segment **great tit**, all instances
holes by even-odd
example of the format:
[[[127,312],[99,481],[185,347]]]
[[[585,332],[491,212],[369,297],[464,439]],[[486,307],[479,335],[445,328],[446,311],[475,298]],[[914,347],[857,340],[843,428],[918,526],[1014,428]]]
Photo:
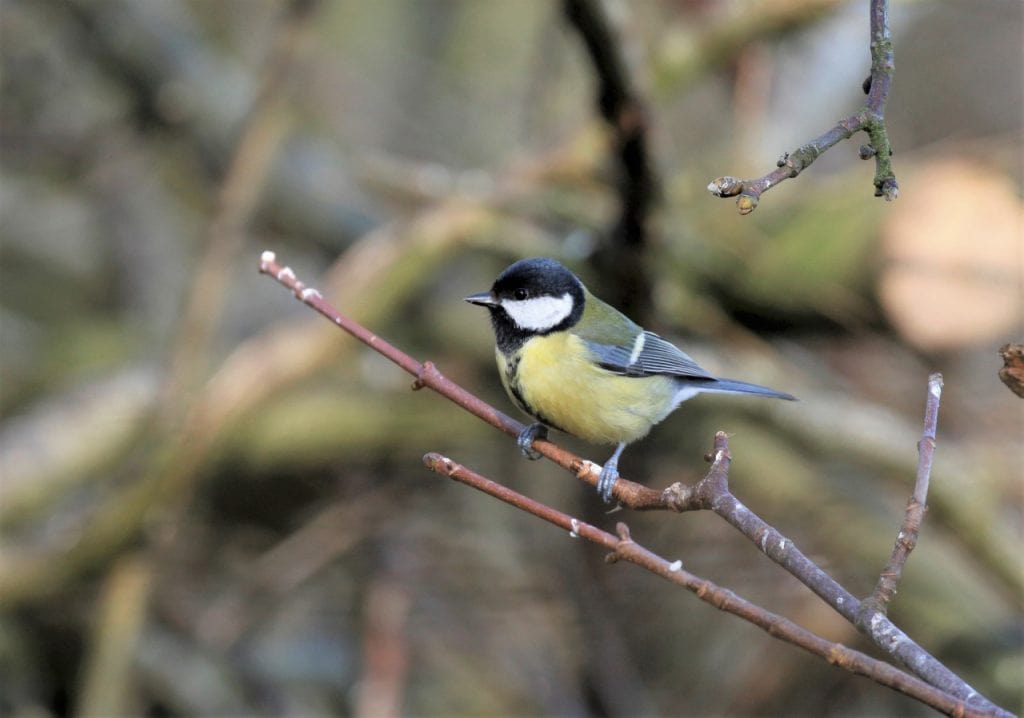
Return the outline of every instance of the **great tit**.
[[[546,438],[548,426],[593,443],[616,444],[614,452],[602,468],[597,487],[602,498],[609,504],[618,474],[617,463],[626,445],[641,438],[686,400],[702,392],[735,393],[794,400],[792,395],[746,382],[715,378],[677,347],[641,327],[590,293],[576,276],[557,261],[547,258],[528,258],[512,264],[500,274],[489,291],[467,296],[465,301],[488,308],[496,339],[496,358],[502,384],[515,405],[538,421],[519,434],[518,445],[529,458],[540,458],[531,445],[536,438]]]

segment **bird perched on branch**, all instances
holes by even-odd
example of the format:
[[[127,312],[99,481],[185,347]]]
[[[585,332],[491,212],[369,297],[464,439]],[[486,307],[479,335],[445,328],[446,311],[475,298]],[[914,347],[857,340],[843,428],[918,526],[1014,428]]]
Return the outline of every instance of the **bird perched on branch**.
[[[529,458],[540,458],[532,448],[533,440],[546,437],[548,426],[593,443],[617,445],[601,471],[597,488],[605,502],[610,502],[618,474],[617,463],[626,445],[640,439],[684,401],[700,393],[734,393],[794,400],[792,395],[761,386],[712,376],[674,345],[637,325],[623,314],[594,296],[573,273],[551,258],[530,258],[513,263],[500,274],[489,291],[465,297],[465,301],[488,308],[496,339],[496,356],[502,384],[514,403],[537,421],[519,434],[518,445]]]

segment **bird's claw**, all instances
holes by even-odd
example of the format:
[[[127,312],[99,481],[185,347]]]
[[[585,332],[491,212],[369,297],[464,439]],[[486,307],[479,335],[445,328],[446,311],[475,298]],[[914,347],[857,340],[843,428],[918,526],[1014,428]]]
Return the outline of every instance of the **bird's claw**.
[[[542,458],[542,454],[532,448],[533,442],[538,439],[547,440],[547,428],[544,424],[538,423],[534,423],[523,430],[517,437],[517,444],[524,456],[530,460],[537,460]]]
[[[619,477],[619,473],[615,464],[609,462],[604,465],[601,471],[597,485],[597,491],[606,504],[612,503],[613,499],[613,489]]]

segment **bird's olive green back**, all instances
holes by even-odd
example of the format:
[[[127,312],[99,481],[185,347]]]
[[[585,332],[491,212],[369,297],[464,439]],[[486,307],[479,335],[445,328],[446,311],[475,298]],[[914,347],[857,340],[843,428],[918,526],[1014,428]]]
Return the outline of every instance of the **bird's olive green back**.
[[[632,347],[636,337],[643,329],[623,314],[591,294],[588,290],[584,289],[585,299],[584,311],[579,322],[570,329],[571,332],[585,341],[612,346]]]

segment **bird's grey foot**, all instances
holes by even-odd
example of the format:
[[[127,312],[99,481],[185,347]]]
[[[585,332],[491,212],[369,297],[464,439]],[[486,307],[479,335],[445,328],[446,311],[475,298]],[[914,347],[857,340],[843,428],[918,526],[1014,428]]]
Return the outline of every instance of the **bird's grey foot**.
[[[612,503],[613,499],[613,489],[619,477],[619,473],[617,467],[617,461],[610,460],[603,465],[597,485],[598,493],[606,504]]]
[[[534,423],[523,430],[517,437],[517,443],[524,456],[531,460],[537,460],[543,457],[541,454],[532,448],[533,442],[537,439],[547,440],[547,426],[541,423]]]
[[[602,468],[597,485],[597,489],[604,502],[609,505],[613,500],[613,489],[619,477],[618,467],[618,461],[627,443],[623,442],[618,444],[611,457],[607,460]]]

